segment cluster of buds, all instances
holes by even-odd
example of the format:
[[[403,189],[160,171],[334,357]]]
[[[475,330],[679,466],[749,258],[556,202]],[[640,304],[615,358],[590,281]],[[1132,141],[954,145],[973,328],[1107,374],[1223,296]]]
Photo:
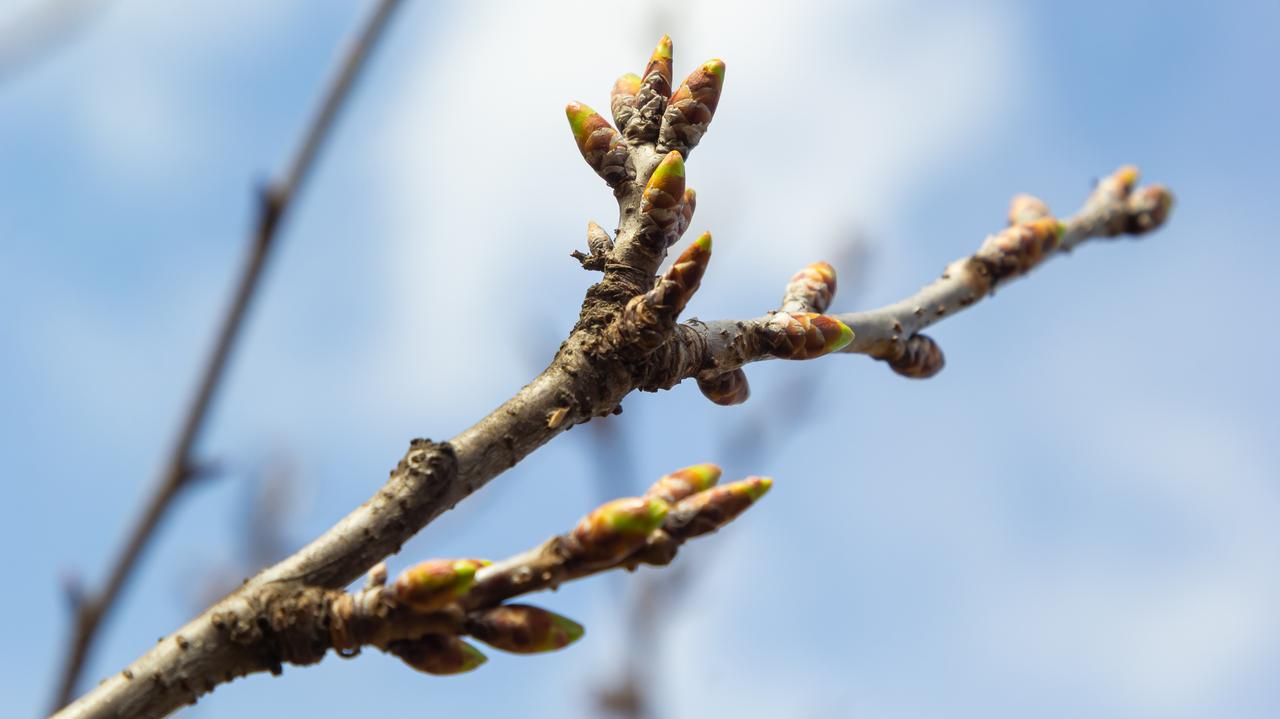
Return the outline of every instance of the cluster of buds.
[[[768,491],[773,480],[757,476],[717,487],[722,472],[714,463],[688,466],[659,478],[642,496],[619,499],[603,504],[581,519],[571,532],[548,541],[542,548],[495,565],[480,559],[429,560],[405,570],[385,592],[386,606],[373,612],[379,617],[420,618],[427,632],[388,641],[384,648],[415,669],[432,675],[451,675],[474,670],[487,660],[482,651],[460,638],[465,635],[497,649],[521,655],[559,650],[583,637],[584,627],[570,619],[536,606],[500,603],[521,593],[555,586],[558,582],[644,562],[665,565],[683,541],[714,531],[735,519]],[[381,567],[369,587],[380,588],[387,577]]]
[[[643,496],[616,500],[601,506],[583,518],[568,536],[566,553],[571,561],[594,565],[613,566],[637,562],[636,556],[657,545],[670,544],[673,539],[678,542],[714,531],[733,520],[766,493],[772,487],[772,479],[765,477],[752,477],[716,487],[722,473],[715,464],[700,464],[687,467],[662,477],[649,488]]]
[[[797,360],[813,359],[838,351],[850,343],[854,336],[853,330],[835,317],[823,314],[830,306],[837,288],[836,271],[828,262],[813,262],[795,273],[786,286],[780,308],[762,321],[760,332],[765,351],[776,357]],[[715,403],[726,407],[747,401],[750,395],[749,383],[741,367],[719,372],[708,372],[698,376],[697,383],[702,394]]]
[[[1094,234],[1106,237],[1115,237],[1123,234],[1142,235],[1160,226],[1164,222],[1173,206],[1174,198],[1168,188],[1159,184],[1136,188],[1140,174],[1135,166],[1123,166],[1113,174],[1099,181],[1084,209],[1084,215],[1096,214],[1095,222],[1099,225],[1099,231]]]

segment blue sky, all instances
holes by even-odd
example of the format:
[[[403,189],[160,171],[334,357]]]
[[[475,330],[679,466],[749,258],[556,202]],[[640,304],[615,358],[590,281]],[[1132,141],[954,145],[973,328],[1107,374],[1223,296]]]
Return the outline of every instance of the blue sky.
[[[1279,348],[1267,312],[1274,305],[1280,110],[1271,71],[1280,65],[1276,4],[795,2],[406,3],[291,218],[200,448],[225,471],[182,497],[103,637],[89,675],[111,673],[196,612],[212,587],[244,572],[243,515],[265,466],[292,468],[291,505],[280,530],[295,547],[374,492],[411,437],[448,438],[514,392],[552,356],[591,278],[569,259],[589,218],[611,223],[613,199],[575,152],[561,113],[569,99],[604,107],[614,77],[639,67],[660,33],[675,38],[677,75],[713,55],[728,63],[725,94],[710,133],[688,165],[700,201],[694,229],[716,233],[716,259],[688,313],[707,318],[755,315],[773,306],[792,270],[865,237],[865,267],[846,269],[837,310],[880,305],[912,291],[1000,226],[1010,195],[1032,191],[1063,215],[1076,209],[1093,178],[1131,161],[1180,200],[1169,227],[1145,239],[1088,246],[930,332],[947,352],[948,368],[929,382],[910,382],[861,357],[749,367],[754,399],[738,409],[711,406],[690,386],[630,397],[614,424],[629,441],[634,487],[678,465],[717,460],[732,475],[773,474],[775,491],[737,525],[690,548],[682,589],[650,658],[662,716],[1271,717],[1280,705],[1274,677],[1280,666],[1280,454],[1270,430],[1280,389],[1267,364]],[[0,402],[5,565],[22,583],[0,601],[11,621],[0,694],[15,716],[42,711],[68,624],[60,583],[78,574],[95,586],[158,471],[243,252],[255,184],[282,165],[341,44],[369,3],[112,0],[64,46],[0,84]],[[497,655],[475,674],[443,681],[417,674],[376,653],[222,686],[190,716],[423,710],[535,716],[592,716],[591,692],[621,666],[622,617],[635,577],[586,581],[533,601],[585,622],[587,638],[562,654],[536,658]],[[566,528],[602,498],[591,430],[575,428],[417,536],[391,567],[432,556],[505,556]],[[756,422],[761,451],[732,450],[729,438]],[[811,398],[801,419],[776,416],[797,387]],[[0,22],[32,3],[0,4]]]

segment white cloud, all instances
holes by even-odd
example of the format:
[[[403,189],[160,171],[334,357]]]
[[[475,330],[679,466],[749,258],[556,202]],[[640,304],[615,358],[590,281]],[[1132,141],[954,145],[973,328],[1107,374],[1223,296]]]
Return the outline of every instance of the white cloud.
[[[705,283],[703,309],[726,301],[733,289],[769,283],[771,299],[790,267],[808,262],[852,221],[887,218],[950,148],[970,140],[999,109],[1000,93],[1015,65],[1008,60],[1004,18],[988,7],[932,8],[926,23],[893,3],[777,3],[750,8],[725,0],[652,9],[571,2],[465,5],[414,58],[404,106],[384,133],[383,158],[392,180],[386,215],[392,218],[394,273],[385,305],[404,313],[392,325],[420,326],[422,307],[518,322],[566,277],[575,277],[572,297],[590,280],[585,275],[547,274],[569,266],[564,254],[580,244],[588,218],[611,224],[617,213],[610,193],[576,155],[561,111],[566,100],[580,100],[606,112],[612,79],[626,70],[639,71],[661,25],[675,40],[678,77],[705,57],[722,56],[729,66],[725,94],[711,132],[691,160],[690,185],[700,190],[695,229],[711,227],[720,239],[715,270]],[[455,392],[489,374],[514,377],[528,373],[525,359],[486,352],[483,364],[474,353],[454,353],[433,368],[460,381],[436,392]],[[417,351],[383,354],[419,361],[465,321],[455,317],[436,332],[423,331]],[[880,35],[909,26],[905,41],[882,43]],[[512,314],[512,295],[531,298]],[[413,373],[392,369],[387,374],[403,377]]]

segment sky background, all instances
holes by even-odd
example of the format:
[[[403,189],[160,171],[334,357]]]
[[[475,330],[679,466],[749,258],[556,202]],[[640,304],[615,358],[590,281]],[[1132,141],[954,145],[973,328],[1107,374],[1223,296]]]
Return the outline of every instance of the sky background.
[[[1280,450],[1275,439],[1277,262],[1280,96],[1275,91],[1277,3],[669,2],[406,2],[292,213],[199,449],[221,472],[182,495],[112,618],[85,675],[89,684],[121,667],[256,567],[244,526],[262,487],[286,487],[274,526],[289,552],[375,492],[412,437],[449,438],[507,398],[551,359],[592,279],[569,258],[590,218],[611,227],[616,205],[573,147],[562,106],[573,99],[604,109],[615,76],[640,69],[661,33],[674,37],[676,76],[717,55],[729,66],[718,115],[687,171],[700,199],[692,231],[713,230],[717,255],[688,314],[709,318],[754,316],[774,307],[791,272],[813,260],[845,256],[854,237],[867,251],[843,271],[836,311],[877,306],[908,294],[1001,226],[1010,196],[1032,191],[1065,216],[1079,206],[1094,179],[1130,162],[1179,198],[1168,228],[1140,240],[1090,244],[930,331],[946,351],[947,369],[929,382],[912,382],[861,356],[750,366],[753,400],[735,409],[710,405],[690,383],[659,394],[633,394],[609,423],[628,444],[618,476],[600,478],[599,431],[581,426],[547,446],[408,542],[390,569],[435,556],[506,556],[567,528],[615,487],[635,492],[666,471],[700,461],[719,461],[729,476],[774,475],[774,492],[729,529],[687,547],[679,592],[653,629],[651,692],[661,717],[1274,717],[1280,709]],[[0,493],[6,651],[0,654],[0,702],[7,716],[37,716],[48,704],[69,621],[63,586],[75,576],[95,588],[160,470],[246,248],[255,186],[284,164],[342,45],[372,3],[335,0],[104,0],[54,48],[0,76]],[[593,693],[622,670],[632,576],[590,579],[532,601],[584,622],[588,635],[563,653],[531,658],[492,653],[481,671],[447,680],[421,675],[376,652],[223,685],[187,717],[353,714],[596,717]],[[2,0],[0,29],[26,16],[36,1]]]

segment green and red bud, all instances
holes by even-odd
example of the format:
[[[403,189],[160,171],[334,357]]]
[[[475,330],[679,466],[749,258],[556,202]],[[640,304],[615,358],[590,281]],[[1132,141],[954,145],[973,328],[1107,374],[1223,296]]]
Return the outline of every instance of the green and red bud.
[[[800,360],[816,358],[839,350],[850,343],[854,337],[852,329],[834,317],[813,313],[798,313],[776,312],[766,322],[764,332],[770,353],[779,358]]]
[[[626,179],[627,146],[617,131],[598,113],[587,105],[574,102],[566,105],[566,113],[576,144],[587,163],[609,184],[613,186]]]
[[[654,244],[660,247],[667,247],[678,238],[678,224],[682,216],[685,193],[685,169],[683,159],[678,151],[670,151],[654,170],[646,185],[641,201],[641,211],[654,225]]]
[[[742,480],[715,487],[693,495],[677,503],[672,511],[669,531],[685,539],[712,532],[732,521],[767,493],[772,486],[773,480],[767,477],[750,477]]]
[[[649,534],[661,525],[671,507],[666,501],[652,497],[634,497],[614,500],[599,507],[581,520],[570,535],[575,546],[574,556],[579,559],[595,562],[613,562],[624,558],[644,545]]]
[[[611,111],[617,128],[624,130],[633,119],[636,112],[636,97],[639,92],[641,84],[641,78],[633,73],[627,73],[618,78],[611,92]]]
[[[388,644],[388,651],[416,670],[429,674],[443,676],[459,674],[471,671],[488,661],[485,655],[471,645],[454,636],[440,635],[427,635],[415,640],[398,640]]]
[[[662,477],[647,490],[644,496],[658,498],[668,503],[673,504],[699,492],[702,492],[714,486],[721,477],[722,471],[716,464],[705,463],[690,466],[677,470]]]
[[[672,95],[663,117],[659,140],[659,151],[674,149],[687,156],[706,132],[716,110],[723,86],[725,66],[722,60],[713,59],[698,67]]]
[[[467,619],[467,632],[477,639],[495,648],[514,653],[527,654],[547,652],[561,649],[583,637],[584,630],[581,625],[565,617],[537,607],[518,604],[510,604],[472,613]]]
[[[391,590],[391,596],[396,602],[422,612],[428,612],[440,609],[465,595],[474,583],[477,569],[490,564],[488,560],[470,559],[437,559],[423,562],[407,569],[398,576]]]
[[[672,72],[672,43],[669,37],[664,35],[651,56],[642,77],[633,102],[635,110],[629,121],[622,129],[625,136],[630,140],[638,142],[652,142],[657,139],[663,115],[671,94]]]

